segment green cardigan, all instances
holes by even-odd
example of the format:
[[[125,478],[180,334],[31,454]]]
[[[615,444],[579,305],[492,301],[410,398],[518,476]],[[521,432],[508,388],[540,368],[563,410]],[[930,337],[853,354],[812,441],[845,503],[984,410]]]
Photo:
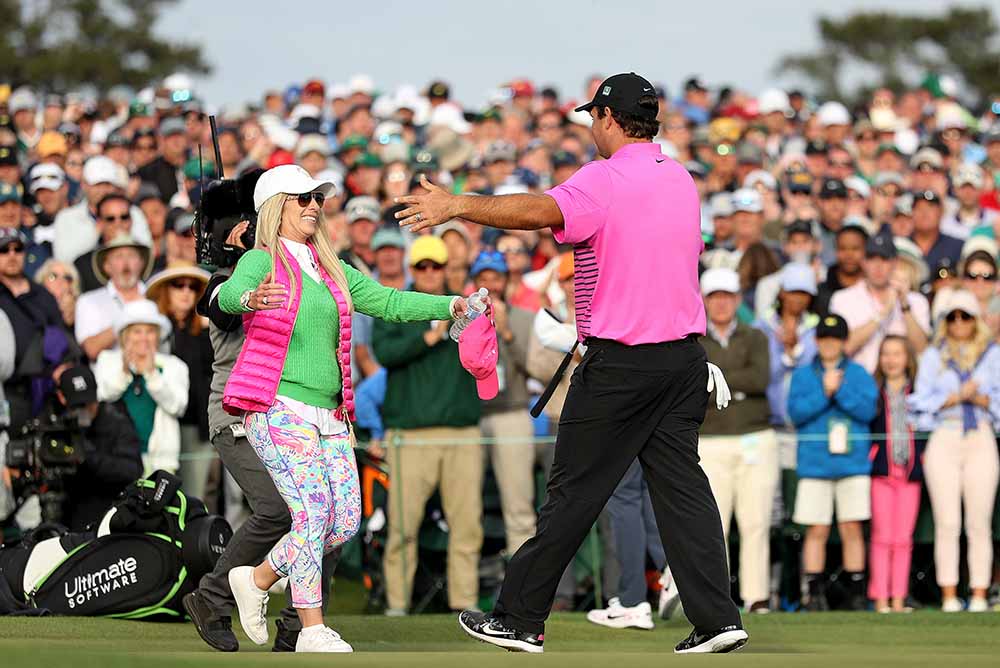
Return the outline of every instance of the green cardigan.
[[[335,408],[337,395],[341,389],[341,377],[337,359],[337,348],[339,340],[339,314],[336,302],[327,287],[302,272],[300,303],[277,393],[309,405],[324,408]],[[390,322],[406,322],[451,318],[450,307],[453,297],[401,291],[381,285],[342,261],[355,311]],[[239,314],[244,312],[239,300],[245,291],[255,289],[272,269],[270,255],[264,250],[254,249],[243,255],[230,278],[221,286],[218,297],[219,308],[228,313]]]

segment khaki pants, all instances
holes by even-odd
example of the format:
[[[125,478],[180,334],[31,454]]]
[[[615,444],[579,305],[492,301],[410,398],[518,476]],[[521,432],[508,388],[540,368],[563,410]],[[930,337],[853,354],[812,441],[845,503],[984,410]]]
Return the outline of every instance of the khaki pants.
[[[770,560],[769,545],[771,516],[776,487],[779,479],[778,448],[776,436],[772,429],[738,436],[701,436],[699,444],[701,465],[708,478],[719,509],[727,542],[731,518],[734,512],[740,535],[740,594],[746,606],[770,599]]]
[[[935,528],[935,561],[938,586],[956,586],[959,580],[959,541],[962,524],[962,511],[963,507],[968,550],[969,587],[974,588],[986,588],[990,586],[992,570],[992,551],[991,522],[1000,469],[995,439],[989,424],[980,420],[979,429],[963,434],[961,424],[940,426],[930,434],[924,460],[925,478],[931,502]]]
[[[521,545],[534,535],[536,518],[534,508],[535,487],[533,474],[535,458],[533,425],[527,411],[510,411],[482,417],[480,424],[484,438],[497,440],[489,446],[490,457],[500,494],[507,544],[507,553],[512,556]]]
[[[409,609],[417,561],[417,536],[428,499],[439,488],[444,513],[449,529],[447,572],[449,606],[454,610],[476,607],[478,603],[478,568],[483,536],[482,523],[483,454],[478,442],[481,433],[477,427],[463,428],[442,428],[390,431],[387,436],[390,477],[388,540],[384,561],[388,608],[398,610]]]

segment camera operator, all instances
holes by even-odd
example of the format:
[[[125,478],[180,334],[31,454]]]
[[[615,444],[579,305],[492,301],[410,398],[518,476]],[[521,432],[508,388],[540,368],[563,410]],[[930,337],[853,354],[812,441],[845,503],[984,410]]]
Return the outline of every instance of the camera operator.
[[[100,520],[122,489],[140,477],[143,471],[139,438],[129,419],[123,402],[98,402],[96,380],[90,369],[84,366],[68,367],[59,374],[53,410],[70,414],[70,423],[77,422],[82,432],[83,461],[79,464],[75,473],[65,478],[65,499],[62,522],[72,531],[82,531],[91,523]]]

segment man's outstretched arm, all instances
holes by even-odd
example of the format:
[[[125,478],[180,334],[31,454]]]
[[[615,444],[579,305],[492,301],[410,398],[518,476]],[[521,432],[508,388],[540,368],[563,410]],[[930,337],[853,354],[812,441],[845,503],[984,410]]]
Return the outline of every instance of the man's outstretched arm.
[[[405,204],[409,207],[395,214],[401,225],[408,227],[415,232],[441,224],[454,218],[458,218],[500,229],[536,230],[548,227],[558,227],[564,224],[563,216],[555,200],[549,195],[520,194],[492,196],[453,195],[421,176],[421,185],[429,192],[424,195],[413,195],[396,198],[396,203]]]

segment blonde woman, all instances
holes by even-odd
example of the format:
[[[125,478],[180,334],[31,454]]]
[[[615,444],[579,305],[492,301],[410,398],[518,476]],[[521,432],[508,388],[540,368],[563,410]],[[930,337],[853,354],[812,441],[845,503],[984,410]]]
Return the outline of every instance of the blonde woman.
[[[65,325],[71,332],[75,322],[75,314],[76,302],[81,292],[81,285],[79,273],[73,264],[63,262],[54,258],[50,258],[41,265],[34,277],[35,282],[46,288],[57,301]]]
[[[254,202],[258,215],[256,248],[245,253],[220,291],[218,301],[223,311],[244,315],[245,343],[225,389],[223,405],[231,413],[242,413],[248,439],[289,508],[293,527],[260,565],[232,568],[229,579],[245,634],[258,645],[267,642],[267,590],[282,577],[288,575],[293,601],[303,625],[295,650],[303,652],[351,652],[351,646],[323,624],[320,576],[322,557],[355,535],[361,519],[360,491],[350,432],[353,403],[350,357],[350,326],[352,310],[391,321],[448,320],[466,307],[462,298],[402,292],[381,285],[337,259],[324,221],[323,204],[336,186],[314,179],[298,165],[278,166],[263,174],[255,187]],[[426,337],[419,343],[429,348],[436,343]]]
[[[972,594],[967,610],[978,613],[988,609],[986,596],[992,569],[991,519],[1000,471],[994,428],[1000,421],[1000,347],[994,344],[988,328],[982,320],[979,301],[969,291],[960,289],[943,293],[936,304],[937,330],[933,342],[921,356],[914,394],[910,397],[910,406],[915,414],[918,430],[930,432],[924,461],[925,477],[932,505],[935,528],[935,559],[938,584],[942,591],[944,612],[957,612],[964,609],[956,594],[959,576],[959,537],[964,522],[968,546],[969,582]]]

